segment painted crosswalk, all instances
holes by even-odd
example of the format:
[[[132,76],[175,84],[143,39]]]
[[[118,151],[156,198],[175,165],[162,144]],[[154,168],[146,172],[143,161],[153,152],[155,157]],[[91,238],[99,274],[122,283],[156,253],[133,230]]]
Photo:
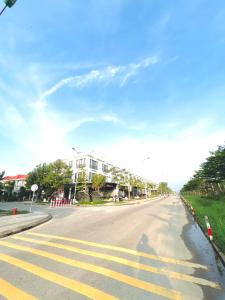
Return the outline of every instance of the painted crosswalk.
[[[28,232],[25,234],[31,235],[59,240],[72,242],[76,243],[95,247],[105,249],[111,250],[124,253],[129,254],[140,257],[148,258],[152,260],[162,261],[162,262],[180,265],[189,267],[206,269],[207,271],[207,267],[203,265],[186,261],[166,257],[158,256],[143,252],[137,251],[135,250],[122,247],[115,246],[113,245],[109,245],[83,240],[73,238],[54,235],[46,234],[32,232]]]
[[[0,261],[3,261],[18,268],[20,268],[24,270],[54,283],[56,283],[61,286],[72,290],[86,296],[91,299],[96,299],[100,300],[103,299],[110,300],[114,300],[118,298],[112,296],[97,289],[77,281],[55,273],[48,270],[27,262],[5,254],[0,254]]]
[[[4,280],[0,278],[0,295],[1,295],[7,299],[12,300],[18,299],[29,300],[36,300],[38,299],[29,294],[14,286],[5,280]]]
[[[16,250],[20,253],[25,253],[28,255],[39,257],[52,261],[60,265],[64,265],[90,273],[94,273],[109,279],[116,281],[120,285],[127,285],[149,294],[162,297],[166,299],[175,299],[177,300],[186,299],[186,296],[179,291],[169,288],[125,274],[123,271],[116,271],[108,267],[104,267],[99,264],[87,262],[84,259],[88,257],[96,258],[101,261],[128,267],[140,271],[144,271],[148,274],[154,274],[175,280],[206,286],[215,289],[222,289],[218,283],[198,277],[186,274],[152,266],[148,264],[139,263],[134,260],[119,256],[119,252],[140,257],[166,262],[172,265],[180,265],[187,268],[191,267],[200,268],[207,271],[205,266],[171,258],[163,257],[158,256],[125,248],[86,241],[67,237],[28,232],[22,234],[13,236],[5,240],[0,240],[1,249],[7,249]],[[7,254],[0,250],[0,261],[13,267],[32,274],[40,278],[50,282],[91,299],[119,299],[118,296],[91,285],[57,273],[29,262],[25,259],[18,258],[13,254],[7,252]],[[10,299],[32,300],[37,298],[20,289],[4,279],[0,279],[0,296]],[[115,251],[116,255],[96,251],[99,249],[103,249]],[[93,247],[93,250],[88,250],[77,246],[77,244],[83,246],[87,245]],[[62,250],[63,255],[56,254],[55,249]],[[20,295],[14,298],[11,295]],[[67,243],[72,241],[72,245]],[[75,258],[78,254],[79,259]]]
[[[111,261],[122,264],[127,266],[146,271],[158,274],[166,275],[166,276],[180,280],[188,281],[194,283],[209,286],[213,288],[220,288],[218,284],[214,282],[200,278],[195,277],[180,273],[167,270],[163,268],[158,268],[142,264],[141,263],[119,257],[101,253],[99,253],[95,251],[90,251],[71,246],[62,244],[44,241],[37,240],[29,238],[17,236],[18,237],[12,237],[15,239],[29,242],[47,246],[61,249],[81,254],[94,257],[100,258],[106,260]]]

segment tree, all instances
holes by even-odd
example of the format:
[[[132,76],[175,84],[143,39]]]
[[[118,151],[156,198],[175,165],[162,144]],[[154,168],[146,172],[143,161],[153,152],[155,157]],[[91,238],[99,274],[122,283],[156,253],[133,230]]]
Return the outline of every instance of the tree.
[[[133,179],[133,186],[141,190],[143,190],[145,188],[145,184],[141,177],[135,176]]]
[[[1,171],[3,172],[0,172],[0,181],[3,180],[5,173],[5,171]]]
[[[29,173],[28,172],[28,177],[26,183],[26,187],[30,189],[33,184],[37,184],[39,188],[38,192],[39,191],[42,190],[46,190],[46,191],[48,194],[47,190],[49,189],[49,194],[51,189],[52,188],[48,187],[48,186],[46,182],[46,178],[48,175],[48,174],[50,171],[49,165],[48,165],[45,163],[44,163],[36,166],[34,170]]]
[[[218,195],[223,192],[225,179],[225,146],[218,146],[218,148],[215,152],[210,152],[210,156],[202,163],[198,171],[196,171],[193,177],[185,184],[181,190],[181,192],[190,192],[203,194],[207,194]]]
[[[151,191],[150,192],[150,196],[156,188],[156,184],[150,181],[148,181],[146,187],[147,185],[147,190]]]
[[[106,177],[104,175],[100,174],[94,174],[92,178],[92,185],[93,189],[97,191],[98,193],[100,189],[104,184],[106,180]]]
[[[49,172],[45,180],[45,182],[55,190],[60,189],[58,188],[63,188],[64,184],[67,184],[71,182],[72,174],[72,170],[70,166],[69,166],[61,160],[57,160],[54,162],[49,164]]]
[[[28,174],[28,177],[26,185],[29,189],[30,188],[32,184],[37,184],[39,187],[38,192],[38,196],[41,196],[40,195],[43,189],[44,190],[46,195],[50,196],[56,191],[60,188],[63,188],[64,184],[70,183],[71,182],[72,172],[71,167],[70,167],[61,160],[56,160],[55,162],[48,164],[44,163],[37,166],[36,167],[33,171]]]
[[[3,180],[5,173],[5,171],[1,171],[3,172],[0,172],[0,197],[2,192],[2,191],[4,187],[4,185],[1,181]]]
[[[120,169],[116,167],[112,167],[109,171],[112,175],[112,180],[119,185],[120,183],[121,171]]]
[[[168,194],[172,192],[172,191],[169,187],[167,182],[160,182],[158,187],[158,191],[159,190],[161,194]]]
[[[77,179],[77,189],[78,191],[82,191],[87,192],[87,173],[84,167],[83,166],[78,174]]]
[[[3,187],[6,193],[5,194],[6,197],[5,197],[7,201],[11,199],[9,198],[12,198],[12,196],[15,184],[15,181],[6,181],[5,183],[4,181]]]

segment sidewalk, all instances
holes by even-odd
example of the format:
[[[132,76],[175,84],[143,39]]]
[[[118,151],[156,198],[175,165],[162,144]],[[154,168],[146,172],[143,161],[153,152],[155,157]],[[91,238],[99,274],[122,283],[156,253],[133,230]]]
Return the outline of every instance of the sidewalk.
[[[41,212],[36,212],[32,213],[23,214],[8,216],[0,217],[0,238],[26,230],[46,222],[52,218],[53,217],[49,214]]]

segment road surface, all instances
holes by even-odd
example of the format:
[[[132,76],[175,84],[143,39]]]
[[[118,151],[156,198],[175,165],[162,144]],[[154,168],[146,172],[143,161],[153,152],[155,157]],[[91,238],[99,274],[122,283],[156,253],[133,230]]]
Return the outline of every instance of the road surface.
[[[9,237],[0,240],[0,299],[24,300],[29,299],[53,300],[58,299],[70,300],[75,299],[125,299],[129,300],[170,299],[195,299],[220,300],[225,299],[225,271],[220,261],[216,260],[212,249],[209,243],[184,207],[178,196],[170,196],[170,197],[137,205],[125,206],[77,208],[58,208],[54,218],[49,222],[31,230]]]

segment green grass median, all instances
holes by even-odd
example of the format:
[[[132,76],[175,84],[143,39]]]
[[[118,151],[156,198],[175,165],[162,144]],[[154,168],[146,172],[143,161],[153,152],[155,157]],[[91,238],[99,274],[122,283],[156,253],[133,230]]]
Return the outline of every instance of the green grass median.
[[[3,216],[8,216],[13,215],[12,210],[0,210],[0,217]],[[28,213],[28,211],[17,211],[17,214],[24,214]]]
[[[192,205],[196,212],[196,216],[198,221],[207,232],[206,224],[205,223],[204,216],[208,216],[210,224],[212,228],[214,241],[219,248],[225,253],[225,197],[221,198],[215,199],[203,196],[191,195],[183,195],[186,200]]]
[[[98,200],[94,201],[79,201],[78,205],[95,205],[104,204],[108,203],[108,201]]]

